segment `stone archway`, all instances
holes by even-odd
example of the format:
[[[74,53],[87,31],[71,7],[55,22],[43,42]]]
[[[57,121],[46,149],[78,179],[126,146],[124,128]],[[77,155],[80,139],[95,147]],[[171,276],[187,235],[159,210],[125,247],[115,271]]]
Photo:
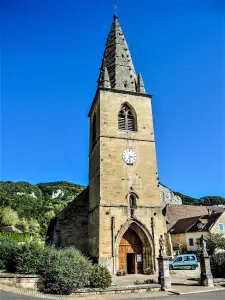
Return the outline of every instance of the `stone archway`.
[[[141,243],[143,271],[144,273],[146,269],[150,267],[150,268],[155,270],[156,268],[155,256],[153,242],[152,237],[146,226],[136,219],[131,219],[126,222],[121,228],[116,237],[115,242],[115,250],[114,259],[115,257],[114,266],[114,273],[116,273],[120,268],[121,261],[120,256],[120,249],[121,241],[124,236],[126,236],[125,233],[129,231],[127,230],[132,230],[137,235],[141,242]]]

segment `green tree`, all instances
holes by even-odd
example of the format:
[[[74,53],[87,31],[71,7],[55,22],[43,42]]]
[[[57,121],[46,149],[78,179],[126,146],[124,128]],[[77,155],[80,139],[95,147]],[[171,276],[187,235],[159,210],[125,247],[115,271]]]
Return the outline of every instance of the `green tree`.
[[[34,233],[39,234],[40,232],[40,225],[36,219],[32,218],[28,221],[29,231],[30,233]]]
[[[222,233],[209,233],[209,234],[206,238],[205,237],[207,246],[207,250],[210,256],[214,254],[216,249],[218,248],[220,249],[224,249],[225,251],[225,238],[224,238]]]
[[[14,226],[18,224],[19,224],[20,221],[18,216],[17,212],[12,209],[9,207],[0,207],[0,226],[7,226],[9,225]]]
[[[26,218],[22,218],[19,223],[19,226],[23,232],[29,232],[29,227],[28,220]]]
[[[76,197],[85,187],[83,186],[64,181],[51,182],[36,184],[36,185],[24,182],[0,181],[0,206],[5,207],[9,207],[17,212],[20,222],[20,226],[23,231],[29,232],[29,225],[27,219],[31,223],[33,223],[32,219],[34,219],[40,224],[40,234],[43,238],[45,236],[51,219],[62,210],[69,202],[73,201]],[[34,226],[31,226],[33,232]]]

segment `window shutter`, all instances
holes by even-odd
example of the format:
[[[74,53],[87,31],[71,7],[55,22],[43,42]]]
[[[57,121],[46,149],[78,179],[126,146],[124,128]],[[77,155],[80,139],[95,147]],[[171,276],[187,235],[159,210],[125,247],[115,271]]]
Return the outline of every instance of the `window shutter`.
[[[125,125],[125,116],[119,116],[118,119],[118,128],[121,130],[126,130]]]
[[[128,116],[127,121],[127,130],[131,131],[135,131],[134,120],[134,118],[130,116]]]

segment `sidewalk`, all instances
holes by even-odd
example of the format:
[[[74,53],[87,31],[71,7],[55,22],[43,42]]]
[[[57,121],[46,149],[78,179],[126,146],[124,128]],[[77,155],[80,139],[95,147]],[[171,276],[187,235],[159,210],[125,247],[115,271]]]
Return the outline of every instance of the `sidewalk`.
[[[225,288],[220,288],[216,287],[214,288],[210,288],[187,286],[181,287],[183,286],[175,286],[172,288],[173,292],[146,292],[135,294],[137,293],[121,294],[111,294],[101,295],[83,296],[79,297],[72,294],[70,296],[52,295],[48,295],[33,291],[26,290],[5,286],[0,285],[0,290],[7,292],[14,293],[20,295],[20,299],[22,300],[24,296],[28,296],[31,300],[33,299],[29,297],[41,298],[43,299],[66,300],[120,300],[124,300],[135,299],[147,299],[155,297],[162,297],[171,295],[175,294],[179,295],[180,294],[199,293],[212,291],[225,290]],[[1,300],[5,300],[3,297]]]
[[[0,284],[0,290],[11,293],[14,293],[21,296],[21,300],[23,299],[26,300],[23,296],[48,299],[75,300],[122,300],[137,299],[141,298],[146,300],[153,297],[162,297],[164,296],[195,293],[199,293],[212,291],[225,290],[225,287],[217,286],[213,288],[208,288],[198,285],[198,281],[195,280],[198,276],[198,272],[194,273],[184,272],[180,271],[172,272],[172,288],[170,292],[154,291],[150,291],[146,292],[142,291],[137,292],[136,289],[132,292],[128,293],[124,290],[119,293],[113,294],[107,293],[107,291],[103,294],[86,295],[88,294],[76,295],[72,294],[68,296],[54,295],[45,294],[35,291],[27,290],[6,286]],[[113,283],[112,287],[118,287],[122,289],[123,286],[134,286],[134,282],[138,280],[142,282],[147,279],[157,279],[157,274],[152,276],[139,274],[134,275],[120,276],[112,276]],[[139,287],[136,284],[135,287]],[[1,300],[5,300],[3,297]]]
[[[65,300],[126,300],[133,299],[134,297],[139,300],[140,297],[144,299],[146,298],[146,300],[152,297],[161,297],[170,295],[170,293],[162,292],[153,292],[131,293],[127,294],[123,293],[115,294],[95,295],[87,296],[86,295],[80,296],[74,295],[72,294],[68,296],[54,295],[48,295],[34,291],[27,290],[15,288],[14,287],[4,286],[0,284],[0,292],[3,291],[15,294],[20,295],[20,299],[23,300],[23,296],[27,296],[31,300],[33,299],[29,297],[32,297],[43,299]],[[1,300],[5,300],[4,298],[2,299],[1,297]]]

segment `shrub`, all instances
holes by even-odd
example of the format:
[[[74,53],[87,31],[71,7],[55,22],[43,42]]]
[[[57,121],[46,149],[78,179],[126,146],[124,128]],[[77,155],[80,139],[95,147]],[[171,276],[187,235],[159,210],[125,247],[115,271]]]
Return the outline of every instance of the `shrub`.
[[[210,259],[211,267],[211,269],[213,277],[218,278],[225,278],[225,253],[221,253],[223,254],[217,254],[213,255]]]
[[[224,238],[222,233],[209,233],[207,237],[206,238],[207,250],[209,255],[213,255],[214,254],[216,249],[218,248],[220,249],[224,249],[225,251],[225,238]]]
[[[18,243],[21,242],[25,242],[31,240],[32,235],[30,233],[26,232],[27,233],[11,232],[0,232],[0,238],[7,239],[7,240],[11,240]]]
[[[95,264],[92,268],[92,271],[90,279],[90,286],[94,288],[100,288],[104,289],[110,286],[112,282],[111,276],[107,268],[102,266],[96,265]]]
[[[13,262],[13,257],[14,259],[15,254],[18,250],[19,246],[16,242],[6,237],[0,236],[0,269],[6,269],[9,271],[10,271],[14,272],[15,270]]]
[[[20,246],[17,251],[16,251],[13,259],[16,270],[17,271],[26,274],[37,274],[39,271],[40,266],[42,261],[43,253],[43,246],[40,242],[36,241],[32,241],[34,242],[27,242],[24,244],[20,245]]]
[[[47,293],[64,294],[69,294],[77,289],[82,288],[89,285],[89,279],[91,274],[92,268],[92,263],[88,259],[81,255],[79,251],[74,248],[69,248],[65,249],[57,250],[53,248],[45,248],[43,258],[41,266],[41,273],[43,280],[44,286],[42,290]]]

